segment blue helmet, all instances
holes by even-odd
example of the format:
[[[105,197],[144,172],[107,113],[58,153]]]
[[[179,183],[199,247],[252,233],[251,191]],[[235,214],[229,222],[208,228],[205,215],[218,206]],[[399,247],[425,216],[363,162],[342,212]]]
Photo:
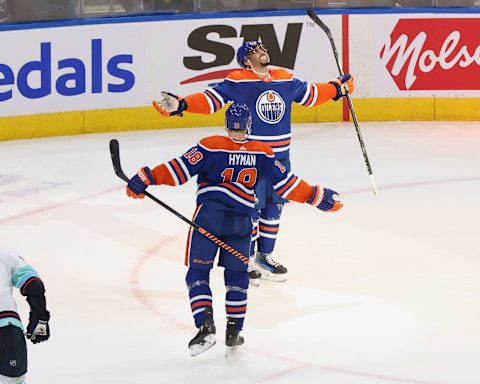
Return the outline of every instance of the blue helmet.
[[[262,43],[259,41],[248,41],[238,48],[236,55],[238,64],[243,68],[246,68],[244,61],[248,58],[248,54],[256,49],[257,47],[261,47],[264,51],[267,51],[264,47]]]
[[[231,130],[246,130],[248,135],[251,131],[252,117],[251,113],[247,105],[242,103],[234,103],[226,110],[226,120],[225,118],[226,129]]]

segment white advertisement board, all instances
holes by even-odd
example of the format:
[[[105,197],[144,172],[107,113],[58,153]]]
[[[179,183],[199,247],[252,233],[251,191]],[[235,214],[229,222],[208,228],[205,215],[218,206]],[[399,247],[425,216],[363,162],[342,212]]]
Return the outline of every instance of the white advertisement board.
[[[0,45],[13,47],[0,52],[0,116],[8,116],[80,110],[136,107],[149,105],[152,99],[158,96],[163,89],[183,95],[205,89],[208,85],[219,81],[230,71],[239,67],[235,57],[236,49],[245,41],[261,38],[270,51],[273,64],[294,70],[296,75],[303,79],[313,81],[326,81],[338,75],[329,43],[322,31],[313,25],[306,16],[286,16],[282,17],[266,17],[195,19],[168,21],[154,21],[32,29],[13,31],[0,31]],[[326,16],[326,20],[336,36],[341,36],[341,16]]]
[[[135,105],[144,93],[144,76],[140,75],[145,65],[145,45],[138,42],[138,35],[142,36],[142,30],[137,35],[133,34],[131,25],[116,25],[114,30],[111,25],[89,25],[72,27],[46,29],[42,28],[0,32],[0,43],[2,47],[11,47],[0,51],[0,116],[27,115],[31,114],[89,109],[125,107]]]
[[[305,15],[269,16],[251,13],[244,17],[219,17],[207,19],[195,18],[160,20],[153,18],[132,18],[122,22],[82,24],[70,26],[51,24],[49,28],[38,28],[18,30],[0,30],[0,46],[9,48],[0,50],[0,117],[98,109],[131,108],[146,106],[164,90],[183,95],[203,91],[208,85],[221,81],[228,72],[238,68],[235,51],[244,41],[261,39],[269,50],[273,64],[291,70],[297,78],[313,82],[326,82],[339,75],[327,35]],[[355,98],[433,97],[480,97],[480,37],[479,31],[480,19],[476,14],[355,14],[345,18],[340,15],[321,15],[321,19],[330,27],[340,57],[348,55],[351,73],[356,77]],[[348,29],[349,51],[341,52],[346,41],[342,39]]]

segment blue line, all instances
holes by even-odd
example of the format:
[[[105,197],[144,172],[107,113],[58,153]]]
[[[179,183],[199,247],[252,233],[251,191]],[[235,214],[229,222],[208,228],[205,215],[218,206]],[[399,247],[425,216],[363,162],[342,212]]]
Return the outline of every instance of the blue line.
[[[121,16],[98,18],[79,19],[14,23],[0,25],[0,31],[24,30],[89,25],[116,24],[146,22],[186,20],[236,18],[274,17],[293,16],[301,16],[306,15],[306,9],[292,9],[288,10],[271,10],[249,11],[186,13],[179,14],[161,13],[144,15],[140,14],[127,16]],[[409,14],[413,13],[440,14],[480,14],[480,7],[446,8],[432,8],[421,7],[417,8],[409,7],[390,7],[388,8],[316,8],[315,12],[319,15],[358,14]]]

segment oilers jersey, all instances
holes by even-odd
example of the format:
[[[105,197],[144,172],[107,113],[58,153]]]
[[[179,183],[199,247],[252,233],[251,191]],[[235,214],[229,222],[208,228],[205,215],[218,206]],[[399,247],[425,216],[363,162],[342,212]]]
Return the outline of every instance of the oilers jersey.
[[[221,209],[234,210],[257,218],[255,187],[259,178],[270,178],[276,193],[283,198],[303,203],[311,197],[314,190],[309,184],[287,170],[280,161],[276,160],[274,152],[267,144],[257,141],[237,141],[225,136],[212,136],[203,139],[183,154],[169,161],[154,168],[152,174],[156,185],[162,184],[174,186],[184,184],[192,178],[197,175],[197,203],[213,206]]]
[[[230,101],[247,104],[252,114],[252,132],[248,139],[260,141],[269,145],[280,159],[287,159],[289,154],[291,135],[291,107],[293,102],[308,107],[313,107],[336,97],[336,87],[327,83],[310,83],[296,79],[287,71],[283,69],[269,69],[270,76],[268,80],[262,79],[247,69],[232,71],[223,81],[201,93],[197,93],[184,98],[188,106],[187,111],[194,113],[211,114],[217,111]]]

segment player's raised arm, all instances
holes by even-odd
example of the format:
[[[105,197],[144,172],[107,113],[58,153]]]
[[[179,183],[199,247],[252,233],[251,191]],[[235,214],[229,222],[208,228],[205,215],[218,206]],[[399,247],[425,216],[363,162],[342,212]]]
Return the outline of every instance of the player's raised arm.
[[[307,203],[325,212],[333,212],[342,208],[343,204],[340,202],[338,193],[332,189],[324,188],[318,185],[312,186],[291,172],[287,173],[285,167],[277,160],[275,160],[272,167],[272,178],[274,183],[273,188],[278,195],[290,201],[295,201],[301,203]]]
[[[213,87],[210,87],[202,92],[189,95],[183,98],[172,93],[166,92],[161,92],[162,99],[152,101],[154,108],[164,117],[176,116],[182,117],[185,111],[190,113],[207,115],[212,114],[223,108],[227,103],[233,99],[232,96],[235,92],[235,87],[233,82],[227,78]]]
[[[206,155],[200,144],[187,150],[184,154],[157,166],[151,170],[148,166],[143,167],[131,178],[126,187],[126,192],[128,196],[136,199],[145,197],[144,193],[149,185],[163,185],[176,186],[184,184],[199,172],[203,166]]]
[[[299,104],[307,107],[311,107],[319,105],[329,100],[333,100],[335,101],[347,95],[347,93],[351,94],[354,90],[354,78],[349,74],[345,74],[337,78],[331,80],[327,83],[310,83],[296,79],[293,80],[294,96],[294,101]]]

